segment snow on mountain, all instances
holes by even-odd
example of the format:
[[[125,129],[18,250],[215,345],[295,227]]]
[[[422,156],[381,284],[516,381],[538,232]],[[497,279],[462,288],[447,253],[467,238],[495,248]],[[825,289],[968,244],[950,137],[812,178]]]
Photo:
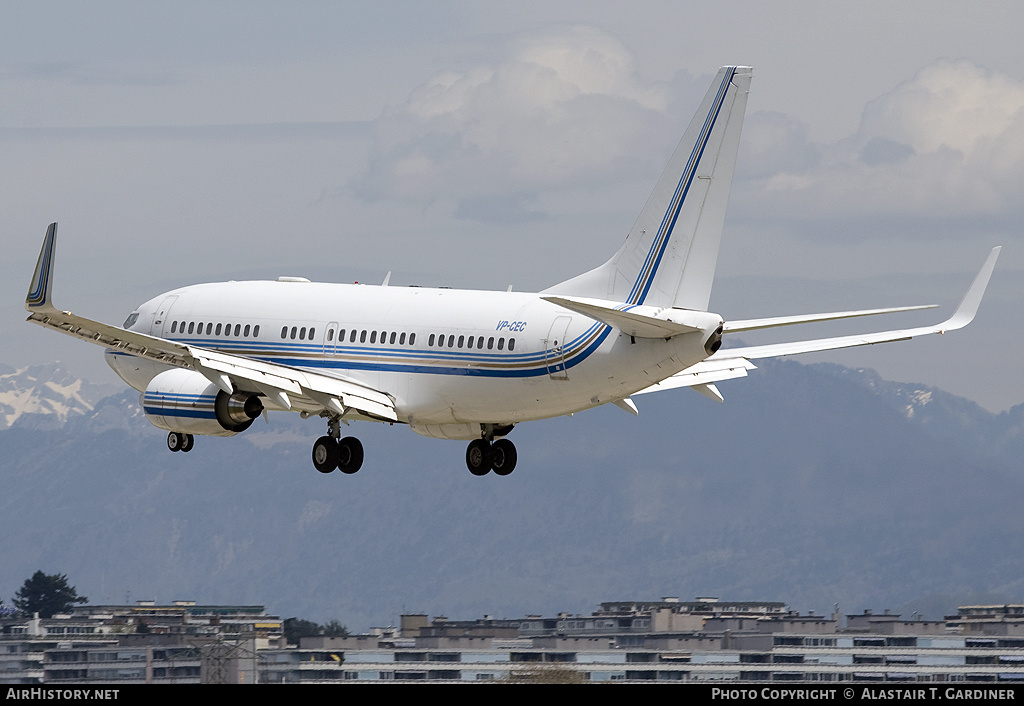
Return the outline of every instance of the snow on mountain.
[[[0,366],[0,429],[8,429],[16,423],[44,423],[57,426],[65,424],[71,419],[92,416],[97,402],[118,389],[113,385],[103,385],[91,383],[76,377],[67,371],[57,363],[48,365],[27,367],[16,369],[6,366]]]

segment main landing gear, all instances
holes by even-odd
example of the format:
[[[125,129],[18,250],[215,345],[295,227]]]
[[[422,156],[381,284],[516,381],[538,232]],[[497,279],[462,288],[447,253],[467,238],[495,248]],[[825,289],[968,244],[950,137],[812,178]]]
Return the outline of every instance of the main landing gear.
[[[194,445],[194,438],[192,434],[187,434],[175,432],[169,432],[167,439],[167,445],[169,450],[173,452],[181,451],[186,452],[190,451]]]
[[[500,439],[492,443],[482,437],[469,443],[466,454],[466,463],[471,473],[476,476],[482,476],[493,470],[497,475],[506,476],[513,472],[517,461],[517,453],[514,444],[507,439]]]
[[[314,444],[312,451],[312,459],[314,467],[321,473],[330,473],[336,469],[346,474],[355,474],[360,468],[363,461],[363,448],[361,443],[356,437],[349,437],[341,438],[339,419],[330,419],[328,423],[329,435],[320,437]]]

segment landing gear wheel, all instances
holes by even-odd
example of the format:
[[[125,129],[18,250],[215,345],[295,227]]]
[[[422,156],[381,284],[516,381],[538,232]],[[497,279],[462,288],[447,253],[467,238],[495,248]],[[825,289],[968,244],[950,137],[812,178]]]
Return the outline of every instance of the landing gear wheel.
[[[339,455],[339,449],[338,442],[333,438],[329,436],[322,436],[314,443],[312,453],[312,459],[314,467],[321,473],[330,473],[337,467]]]
[[[513,443],[506,439],[501,439],[493,443],[492,469],[498,476],[506,476],[512,473],[515,468],[517,461],[517,452]]]
[[[471,442],[467,448],[466,457],[467,466],[472,474],[476,476],[482,476],[487,474],[491,469],[493,454],[493,450],[490,444],[486,441],[482,439],[478,439]]]
[[[181,451],[185,443],[184,439],[185,435],[175,432],[169,432],[167,439],[167,446],[170,451],[175,452]]]
[[[182,434],[183,440],[180,449],[183,452],[187,452],[191,451],[194,446],[194,436],[191,434]]]
[[[338,443],[338,453],[337,466],[339,470],[346,474],[355,474],[360,468],[363,461],[363,448],[361,443],[356,437],[344,437]]]

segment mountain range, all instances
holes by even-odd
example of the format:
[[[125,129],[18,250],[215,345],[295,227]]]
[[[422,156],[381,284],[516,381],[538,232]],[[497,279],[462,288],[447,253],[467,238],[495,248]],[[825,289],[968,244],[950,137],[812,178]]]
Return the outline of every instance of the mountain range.
[[[998,415],[936,388],[883,380],[871,370],[784,361],[766,361],[744,381],[721,384],[724,405],[684,390],[637,397],[639,418],[611,406],[514,430],[520,464],[512,476],[475,478],[464,468],[464,444],[421,438],[396,425],[356,424],[345,430],[362,438],[368,459],[358,475],[318,474],[309,461],[311,442],[325,431],[323,421],[276,413],[234,439],[198,438],[193,452],[170,454],[161,432],[146,422],[135,391],[74,379],[58,366],[0,370],[0,529],[3,539],[0,597],[7,601],[35,570],[65,574],[92,603],[188,599],[203,603],[262,604],[277,615],[341,621],[354,630],[394,623],[403,611],[459,618],[590,612],[602,601],[717,595],[724,600],[779,600],[798,610],[857,612],[867,608],[942,617],[963,603],[1024,602],[1021,458],[1024,454],[1024,404]]]

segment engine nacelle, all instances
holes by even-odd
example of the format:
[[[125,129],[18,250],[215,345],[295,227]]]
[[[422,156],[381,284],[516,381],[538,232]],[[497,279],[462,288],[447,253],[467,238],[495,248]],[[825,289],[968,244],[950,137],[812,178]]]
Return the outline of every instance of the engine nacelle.
[[[174,369],[160,373],[152,379],[141,397],[141,403],[147,418],[154,426],[168,431],[207,436],[231,436],[248,428],[263,411],[263,406],[258,396],[249,393],[239,392],[229,395],[194,370]]]

